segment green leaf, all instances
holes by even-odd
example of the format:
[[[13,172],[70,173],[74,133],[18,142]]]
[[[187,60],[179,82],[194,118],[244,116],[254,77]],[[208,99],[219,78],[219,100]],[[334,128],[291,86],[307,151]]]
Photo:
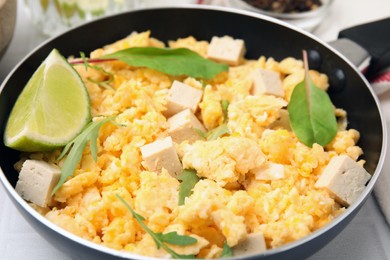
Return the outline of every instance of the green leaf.
[[[226,134],[230,134],[230,132],[228,128],[226,123],[223,124],[215,128],[207,133],[207,140],[210,141],[216,140],[220,137]]]
[[[197,239],[194,238],[190,236],[176,234],[178,233],[175,230],[174,232],[164,233],[166,234],[160,233],[156,233],[156,235],[160,240],[161,241],[166,243],[175,245],[184,246],[191,245],[197,243]]]
[[[195,52],[185,48],[172,49],[166,48],[144,47],[133,47],[116,52],[111,54],[105,55],[101,58],[105,58],[112,59],[110,58],[118,59],[132,66],[141,67],[148,67],[170,75],[177,76],[185,75],[189,77],[210,79],[221,72],[229,70],[227,64],[220,64],[204,58]]]
[[[221,258],[234,256],[233,255],[233,254],[232,250],[226,242],[225,240],[223,247],[223,250],[221,256]]]
[[[228,120],[228,108],[229,104],[230,104],[228,100],[222,100],[221,103],[221,105],[224,117],[224,122],[225,124]]]
[[[306,52],[304,52],[305,74],[305,79],[295,87],[292,93],[288,107],[291,127],[298,138],[301,142],[310,147],[315,143],[325,146],[333,139],[337,132],[337,123],[333,105],[327,93],[316,86],[314,84],[309,77]]]
[[[204,137],[202,138],[207,138],[207,133],[197,128],[193,128],[193,130],[195,130],[199,136]]]
[[[197,175],[196,171],[192,169],[184,169],[180,175],[178,177],[179,180],[181,180],[179,191],[179,205],[184,205],[185,199],[185,198],[190,196],[192,194],[192,190],[196,184],[200,179]]]
[[[83,152],[88,142],[90,142],[91,150],[92,155],[95,161],[97,161],[97,140],[100,127],[108,121],[112,121],[115,117],[109,117],[97,122],[90,122],[82,132],[75,138],[69,143],[65,146],[61,154],[57,160],[61,160],[69,151],[69,153],[61,169],[61,174],[60,178],[58,182],[54,188],[51,194],[53,196],[69,177],[73,175],[78,163],[80,162]]]
[[[227,125],[228,117],[228,108],[229,104],[230,104],[228,100],[222,100],[221,102],[222,112],[223,110],[224,119],[223,124],[213,129],[206,133],[202,131],[199,129],[194,129],[201,137],[205,138],[209,141],[213,141],[226,134],[230,134],[230,132]]]
[[[101,72],[107,76],[108,76],[108,79],[106,80],[101,81],[97,81],[89,77],[88,76],[87,80],[101,87],[108,89],[114,90],[112,86],[108,84],[111,83],[114,79],[114,75],[111,73],[105,70],[101,67],[95,65],[91,65],[88,61],[84,53],[85,52],[80,52],[80,56],[82,60],[82,64],[84,65],[86,71],[90,68],[94,69]],[[73,65],[77,65],[80,63],[73,63]]]
[[[176,240],[179,237],[185,241],[183,245],[189,245],[194,244],[198,241],[194,238],[189,236],[185,236],[179,235],[175,232],[171,232],[166,234],[158,233],[153,232],[144,222],[145,218],[135,212],[125,200],[120,196],[116,193],[116,197],[125,205],[132,215],[140,225],[152,238],[156,244],[158,249],[161,247],[167,251],[174,259],[191,259],[195,258],[195,255],[182,255],[177,253],[166,245],[165,243],[169,243],[168,241],[172,242],[173,240],[177,245],[184,242],[179,242]],[[163,237],[163,240],[160,238]]]

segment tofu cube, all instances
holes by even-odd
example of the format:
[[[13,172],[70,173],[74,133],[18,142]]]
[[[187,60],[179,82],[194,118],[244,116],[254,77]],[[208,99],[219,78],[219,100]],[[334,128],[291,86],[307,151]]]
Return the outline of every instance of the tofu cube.
[[[315,188],[324,188],[334,196],[337,202],[344,206],[348,206],[352,204],[363,191],[365,187],[365,185],[372,176],[360,165],[355,161],[346,155],[341,155],[339,156],[334,156],[328,164],[323,171],[321,175],[315,184]]]
[[[234,39],[229,36],[218,37],[214,36],[211,41],[208,48],[207,53],[207,57],[218,62],[225,63],[232,65],[239,65],[243,59],[245,52],[245,45],[243,40],[239,39]]]
[[[167,110],[163,113],[167,118],[182,111],[186,109],[191,109],[192,112],[195,113],[202,98],[203,92],[202,90],[194,88],[188,85],[181,82],[175,80],[172,85],[169,91],[168,95]]]
[[[253,81],[252,94],[255,95],[264,95],[264,94],[277,96],[280,97],[284,97],[285,94],[282,86],[282,82],[280,78],[279,73],[273,71],[262,69],[255,69],[250,75],[250,76]]]
[[[246,240],[245,240],[241,242],[233,248],[233,256],[241,256],[250,255],[263,252],[267,250],[266,245],[265,239],[263,233],[259,232],[260,233],[253,233],[248,235]]]
[[[255,179],[258,180],[267,180],[265,181],[272,180],[277,180],[281,179],[285,177],[284,168],[285,167],[281,164],[274,163],[270,162],[267,162],[261,166],[251,170],[251,172],[255,175]]]
[[[173,142],[170,136],[163,139],[145,145],[140,148],[143,160],[143,165],[147,170],[152,171],[161,171],[162,168],[164,168],[168,171],[170,175],[176,178],[180,174],[182,170],[182,166],[178,156]]]
[[[203,140],[204,138],[200,136],[196,129],[205,132],[207,131],[203,125],[193,113],[190,109],[186,109],[176,114],[168,119],[168,128],[167,133],[171,136],[173,141],[177,143],[180,143],[186,140],[191,143],[197,140]]]
[[[58,182],[61,175],[61,169],[56,166],[43,161],[35,160],[26,160],[23,165],[19,174],[19,178],[15,188],[16,192],[24,199],[37,205],[41,207],[46,207],[51,204],[51,193],[54,187]]]

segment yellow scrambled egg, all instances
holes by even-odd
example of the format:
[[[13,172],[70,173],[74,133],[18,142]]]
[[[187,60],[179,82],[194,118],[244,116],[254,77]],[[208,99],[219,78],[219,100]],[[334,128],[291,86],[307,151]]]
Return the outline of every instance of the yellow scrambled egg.
[[[313,187],[319,175],[332,157],[341,154],[347,154],[356,160],[363,152],[356,144],[360,134],[355,130],[340,129],[333,141],[325,147],[316,144],[311,148],[301,144],[286,123],[281,123],[293,88],[304,78],[303,62],[290,57],[278,62],[271,58],[261,57],[257,60],[247,60],[210,80],[203,82],[190,78],[169,76],[151,69],[131,67],[119,61],[98,64],[105,70],[113,74],[112,89],[99,86],[88,78],[100,81],[108,76],[99,71],[78,66],[76,68],[84,80],[90,95],[93,117],[117,115],[116,120],[121,126],[108,123],[101,128],[98,140],[98,161],[94,161],[87,147],[73,177],[69,179],[55,195],[55,204],[45,215],[49,220],[80,237],[108,247],[139,254],[166,258],[171,256],[163,249],[157,247],[153,240],[137,222],[126,207],[115,195],[120,195],[136,212],[145,218],[145,224],[155,232],[175,232],[196,238],[198,242],[188,246],[170,246],[179,254],[191,254],[205,258],[220,257],[224,243],[232,247],[245,240],[250,233],[263,232],[268,250],[304,237],[332,220],[343,210],[326,191]],[[157,172],[148,171],[143,167],[140,147],[167,136],[167,120],[162,113],[167,107],[166,97],[173,80],[179,80],[197,88],[205,87],[199,111],[196,115],[209,131],[222,124],[224,119],[221,100],[229,100],[228,125],[231,135],[212,141],[184,142],[176,146],[184,168],[195,169],[201,179],[194,187],[192,195],[186,198],[184,205],[178,206],[179,181],[164,170]],[[268,95],[250,95],[251,83],[247,78],[251,71],[260,68],[279,72],[285,94],[284,98]],[[126,38],[90,53],[92,58],[126,48],[138,46],[166,46],[162,42],[150,37],[150,32],[132,33]],[[207,52],[208,42],[189,37],[169,42],[171,48],[186,47],[204,56]],[[328,86],[327,76],[312,70],[310,75],[317,86],[325,90]],[[54,153],[34,154],[30,157],[54,161],[59,151]],[[267,178],[256,173],[259,168],[279,169],[277,173],[270,172]],[[346,117],[345,113],[340,110],[339,117]]]

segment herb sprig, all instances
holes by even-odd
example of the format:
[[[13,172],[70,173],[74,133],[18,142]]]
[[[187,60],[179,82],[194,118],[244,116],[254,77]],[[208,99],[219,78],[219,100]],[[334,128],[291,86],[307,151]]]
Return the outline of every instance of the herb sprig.
[[[212,78],[221,72],[228,70],[228,65],[215,62],[204,58],[197,53],[186,48],[179,48],[173,49],[167,48],[145,47],[132,47],[109,54],[103,56],[96,59],[88,59],[87,63],[99,63],[109,61],[121,60],[131,66],[138,67],[147,67],[174,76],[187,76],[202,79],[210,79]],[[83,64],[84,60],[77,60],[70,63],[72,64]]]
[[[305,79],[295,87],[292,93],[288,107],[291,128],[301,142],[310,147],[315,143],[325,146],[333,139],[337,132],[337,123],[333,105],[327,93],[315,85],[310,78],[306,51],[303,51],[303,55],[305,68]]]
[[[184,75],[196,78],[200,78],[211,79],[220,72],[229,70],[227,64],[221,64],[204,58],[197,53],[186,48],[179,48],[173,49],[167,48],[145,47],[133,47],[103,56],[102,58],[113,58],[118,59],[132,66],[141,67],[148,67],[173,76],[180,76]]]
[[[97,161],[97,153],[98,149],[97,144],[97,140],[100,127],[107,122],[112,121],[116,117],[112,116],[113,117],[108,117],[100,121],[95,122],[91,122],[85,127],[83,131],[64,147],[61,154],[57,160],[61,160],[69,151],[69,153],[61,169],[61,176],[59,181],[54,188],[51,194],[53,196],[69,177],[73,175],[78,163],[80,162],[83,152],[89,141],[92,156],[95,161]]]
[[[158,249],[162,248],[166,250],[174,259],[191,259],[195,258],[195,255],[185,255],[179,254],[170,248],[164,243],[166,243],[174,245],[183,246],[191,245],[197,243],[197,239],[190,236],[182,235],[178,235],[176,231],[163,234],[162,232],[156,233],[154,232],[144,223],[145,219],[144,217],[136,213],[122,197],[117,194],[116,193],[116,197],[126,206],[126,208],[130,211],[132,215],[143,229],[151,236],[155,243]]]
[[[231,249],[225,240],[223,247],[223,250],[221,254],[221,258],[229,257],[233,256],[233,254],[232,247]]]
[[[80,56],[83,62],[86,71],[90,68],[101,72],[107,76],[108,76],[108,79],[106,80],[101,81],[97,81],[89,77],[88,76],[87,80],[100,86],[104,88],[113,90],[113,87],[109,85],[114,79],[114,75],[111,73],[105,70],[101,67],[94,65],[90,64],[87,59],[84,52],[80,52]]]
[[[196,132],[201,136],[209,141],[217,140],[220,137],[226,134],[230,134],[230,132],[227,125],[228,117],[228,108],[229,104],[230,104],[228,100],[222,100],[221,102],[222,112],[223,110],[224,119],[223,124],[213,129],[206,133],[202,131],[199,129],[195,129]]]
[[[181,180],[179,191],[179,206],[184,205],[185,199],[185,198],[190,196],[192,194],[192,190],[196,184],[200,179],[197,175],[197,174],[196,170],[192,169],[184,169],[180,175],[178,177],[179,180]]]

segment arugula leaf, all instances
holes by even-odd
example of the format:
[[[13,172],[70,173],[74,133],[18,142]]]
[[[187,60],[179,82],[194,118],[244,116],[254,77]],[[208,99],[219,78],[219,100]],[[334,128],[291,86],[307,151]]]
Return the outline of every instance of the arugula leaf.
[[[174,259],[191,259],[195,258],[195,255],[182,255],[177,253],[170,248],[164,243],[167,243],[177,245],[189,245],[194,244],[198,241],[194,238],[189,236],[185,236],[179,235],[175,232],[171,232],[166,234],[156,233],[151,230],[147,226],[144,222],[145,218],[135,212],[123,198],[116,193],[116,197],[124,204],[134,217],[142,228],[152,237],[158,249],[161,247],[167,251]]]
[[[223,123],[223,124],[213,129],[208,132],[203,132],[202,130],[195,128],[193,128],[197,133],[200,136],[208,140],[208,141],[212,141],[218,139],[218,137],[222,136],[226,134],[230,134],[230,132],[228,128],[226,123]]]
[[[199,136],[200,136],[206,139],[207,137],[207,133],[197,128],[193,128],[193,130],[195,130]]]
[[[168,48],[142,47],[133,47],[103,56],[102,59],[112,59],[112,58],[120,60],[132,66],[141,67],[148,67],[170,75],[177,76],[185,75],[189,77],[210,79],[219,73],[228,70],[228,66],[225,64],[220,64],[204,58],[195,52],[185,48],[170,49]]]
[[[222,100],[221,103],[222,110],[224,115],[224,122],[225,124],[228,120],[228,108],[229,104],[230,104],[228,100]]]
[[[230,257],[233,256],[233,252],[232,250],[226,242],[225,240],[223,247],[223,250],[221,256],[222,258],[226,257]]]
[[[207,133],[207,140],[209,141],[216,140],[217,138],[226,134],[230,134],[230,132],[227,126],[228,116],[228,107],[230,104],[228,100],[222,100],[221,102],[222,112],[223,110],[224,119],[223,124],[212,130]]]
[[[156,235],[161,241],[166,243],[171,244],[182,246],[185,246],[195,244],[197,241],[198,240],[190,236],[176,234],[178,233],[175,230],[174,232],[164,233],[166,234],[160,233],[156,233]]]
[[[112,121],[115,117],[109,117],[97,122],[90,122],[83,131],[70,142],[65,146],[61,154],[57,160],[61,160],[69,151],[69,153],[61,169],[61,175],[60,179],[54,188],[51,194],[53,196],[57,191],[65,182],[68,178],[73,175],[78,163],[81,159],[84,149],[90,140],[91,152],[94,160],[97,161],[97,150],[98,152],[97,144],[97,140],[100,127],[108,121]]]
[[[113,81],[114,77],[114,76],[112,73],[108,72],[102,68],[98,66],[94,65],[91,65],[86,58],[84,52],[80,52],[80,56],[82,60],[86,70],[88,70],[88,68],[91,68],[101,72],[109,77],[107,78],[109,79],[102,81],[98,81],[91,79],[93,78],[88,77],[87,80],[100,86],[104,88],[114,90],[112,86],[108,85]]]
[[[337,123],[333,105],[327,93],[316,86],[309,77],[309,71],[306,50],[303,53],[305,68],[305,79],[295,87],[291,96],[289,104],[287,109],[289,113],[291,128],[301,142],[310,147],[315,143],[325,146],[333,139],[337,132]]]
[[[222,112],[223,110],[224,119],[223,124],[213,129],[206,133],[202,131],[199,129],[194,129],[201,137],[205,138],[209,141],[212,141],[218,139],[218,137],[220,137],[226,134],[230,134],[230,132],[227,126],[228,116],[228,108],[229,104],[230,104],[228,100],[222,100],[221,102]]]
[[[223,124],[215,128],[207,133],[207,140],[210,141],[217,140],[219,136],[220,137],[226,134],[230,134],[230,132],[228,128],[226,123]]]
[[[179,205],[184,205],[185,199],[187,197],[191,195],[192,194],[192,190],[196,184],[200,179],[197,175],[195,170],[191,169],[184,169],[180,175],[178,177],[179,180],[181,180],[179,191]]]

